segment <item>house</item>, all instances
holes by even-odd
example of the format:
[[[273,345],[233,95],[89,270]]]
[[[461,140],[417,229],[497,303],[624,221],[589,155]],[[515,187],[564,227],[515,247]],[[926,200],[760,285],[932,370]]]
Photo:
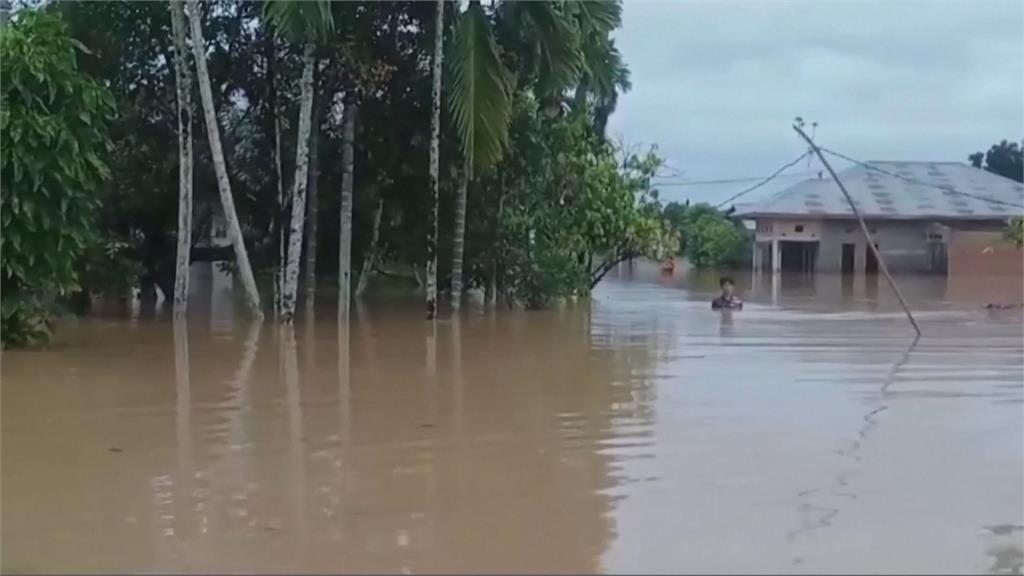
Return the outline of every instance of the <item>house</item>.
[[[1010,179],[957,162],[869,162],[844,170],[839,176],[865,221],[880,253],[889,269],[895,272],[948,273],[951,268],[964,268],[950,264],[951,255],[969,259],[975,253],[1000,255],[1000,268],[1015,267],[1021,260],[1021,253],[1008,252],[1001,238],[1007,219],[1024,214],[1024,186]],[[834,181],[826,175],[820,178],[802,181],[762,201],[747,205],[737,211],[734,216],[754,221],[753,269],[792,270],[808,272],[876,272],[878,265],[846,200]],[[973,250],[980,242],[990,242],[999,248]],[[962,248],[960,240],[969,241],[970,248]]]

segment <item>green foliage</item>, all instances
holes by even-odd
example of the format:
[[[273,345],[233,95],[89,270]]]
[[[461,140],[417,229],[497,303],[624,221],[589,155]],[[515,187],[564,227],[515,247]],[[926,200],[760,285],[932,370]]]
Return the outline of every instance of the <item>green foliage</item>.
[[[546,307],[553,298],[588,294],[595,284],[616,264],[625,259],[642,256],[661,257],[675,240],[661,218],[655,192],[650,188],[650,181],[660,161],[652,154],[618,159],[615,150],[591,130],[589,117],[581,113],[543,123],[534,99],[521,95],[517,104],[510,157],[502,167],[504,182],[492,181],[487,184],[498,189],[490,193],[505,194],[499,224],[504,236],[499,248],[507,281],[505,289],[514,298],[531,307]]]
[[[1004,238],[1015,243],[1018,248],[1024,247],[1024,218],[1020,217],[1008,219],[1006,227],[1004,230]]]
[[[463,13],[455,33],[454,47],[448,59],[450,74],[447,96],[453,120],[459,135],[466,164],[476,173],[480,173],[499,161],[507,143],[511,84],[508,72],[500,60],[488,20],[480,3],[471,3],[467,11]]]
[[[663,209],[663,216],[678,236],[677,254],[684,254],[695,267],[702,268],[729,267],[737,265],[745,258],[749,245],[746,231],[741,224],[729,220],[722,212],[707,204],[699,204],[691,206],[688,204],[670,203]]]
[[[687,256],[692,264],[698,268],[721,267],[733,266],[739,263],[743,256],[744,250],[748,243],[740,227],[721,216],[713,215],[705,215],[696,219],[688,232],[689,238]]]
[[[331,2],[322,0],[268,0],[263,6],[268,19],[273,25],[278,34],[289,40],[297,42],[313,41],[318,43],[328,40],[334,32],[334,22],[331,6]]]
[[[0,39],[0,85],[3,91],[0,112],[0,136],[4,143],[0,156],[2,177],[0,249],[4,255],[0,269],[2,284],[2,335],[4,344],[24,344],[45,338],[54,298],[79,290],[78,260],[96,241],[94,220],[97,188],[110,176],[105,160],[108,152],[107,124],[114,111],[110,93],[78,69],[75,52],[85,48],[67,35],[65,24],[57,17],[42,12],[22,11]]]
[[[548,305],[552,298],[587,293],[596,279],[620,258],[658,253],[675,240],[662,222],[648,175],[655,157],[624,158],[603,139],[603,126],[629,76],[610,36],[622,18],[618,1],[547,0],[527,4],[508,0],[445,10],[446,65],[444,95],[450,114],[442,115],[440,254],[450,254],[455,176],[470,161],[475,173],[468,200],[465,267],[467,285],[483,287],[497,271],[499,291],[532,306]],[[352,256],[356,269],[371,249],[372,218],[378,198],[385,204],[377,249],[381,268],[414,272],[424,259],[427,164],[431,100],[430,60],[436,5],[432,2],[333,2],[328,5],[334,32],[318,44],[317,97],[321,117],[318,273],[332,275],[338,262],[341,104],[347,98],[358,100]],[[118,114],[111,122],[111,178],[90,193],[98,205],[93,226],[101,242],[87,241],[72,269],[83,292],[119,295],[136,286],[148,293],[156,283],[168,294],[173,284],[177,197],[177,120],[170,19],[165,2],[88,2],[55,0],[40,10],[58,14],[68,24],[70,36],[91,49],[76,55],[79,68],[111,90]],[[209,70],[240,222],[258,275],[277,265],[273,222],[280,217],[273,150],[275,117],[282,127],[281,141],[294,143],[303,45],[324,18],[322,2],[239,2],[216,0],[204,3],[201,18],[207,41]],[[207,140],[200,124],[194,128],[195,198],[194,243],[209,230],[220,205]],[[294,169],[291,146],[284,146],[283,169],[286,189]],[[22,147],[5,147],[5,158],[23,156]],[[451,262],[441,258],[440,285]]]
[[[514,1],[509,3],[509,13],[513,21],[525,31],[526,40],[536,46],[538,58],[538,93],[544,98],[559,94],[576,83],[583,68],[583,57],[580,47],[579,29],[565,15],[556,2],[544,1],[519,2]]]
[[[992,145],[987,153],[976,152],[968,157],[973,166],[977,168],[983,168],[988,171],[1019,182],[1024,182],[1024,148],[1016,142],[1009,142],[1003,139],[1000,143]],[[982,163],[984,159],[984,167]]]

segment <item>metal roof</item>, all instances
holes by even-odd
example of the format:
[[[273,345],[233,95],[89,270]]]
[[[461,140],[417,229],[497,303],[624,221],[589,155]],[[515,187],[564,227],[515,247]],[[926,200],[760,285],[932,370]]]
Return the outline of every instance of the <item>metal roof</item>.
[[[874,161],[839,172],[839,176],[864,218],[880,219],[1000,220],[1024,214],[1024,186],[1010,179],[958,162],[891,162]],[[825,173],[823,178],[802,181],[764,200],[741,207],[734,215],[743,217],[788,216],[835,218],[852,217],[853,213],[835,182]]]

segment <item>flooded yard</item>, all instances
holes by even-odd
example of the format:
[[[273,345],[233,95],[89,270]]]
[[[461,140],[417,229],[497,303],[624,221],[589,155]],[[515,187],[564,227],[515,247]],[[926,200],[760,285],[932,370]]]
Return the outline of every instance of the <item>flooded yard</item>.
[[[2,370],[2,568],[5,573],[72,572],[911,572],[1020,573],[1024,562],[1024,352],[1021,309],[986,311],[968,288],[935,277],[900,280],[925,335],[918,341],[884,284],[859,279],[737,278],[747,309],[730,314],[710,311],[715,276],[665,277],[643,266],[603,282],[592,301],[545,312],[467,310],[459,321],[425,322],[417,303],[368,304],[341,330],[331,310],[290,330],[246,323],[240,315],[194,316],[185,328],[164,319],[97,317],[63,323],[54,344],[44,350],[4,352]],[[974,279],[986,291],[1007,281]],[[1020,296],[1019,281],[1011,280],[1005,294]]]

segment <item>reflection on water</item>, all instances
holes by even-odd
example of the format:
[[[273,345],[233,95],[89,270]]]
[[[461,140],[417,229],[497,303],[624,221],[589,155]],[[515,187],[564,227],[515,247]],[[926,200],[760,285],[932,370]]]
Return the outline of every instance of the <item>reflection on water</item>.
[[[245,572],[943,571],[1020,573],[1024,522],[1021,311],[990,311],[946,297],[945,281],[901,282],[925,332],[918,342],[884,289],[857,281],[738,278],[746,310],[721,314],[708,309],[718,281],[713,275],[662,277],[637,265],[629,278],[613,278],[599,288],[592,303],[537,313],[469,311],[459,319],[423,322],[418,303],[373,303],[357,306],[352,324],[336,325],[332,310],[291,329],[220,315],[215,323],[199,314],[187,325],[157,318],[91,318],[61,325],[56,343],[47,350],[4,352],[2,380],[2,567],[4,571]]]

